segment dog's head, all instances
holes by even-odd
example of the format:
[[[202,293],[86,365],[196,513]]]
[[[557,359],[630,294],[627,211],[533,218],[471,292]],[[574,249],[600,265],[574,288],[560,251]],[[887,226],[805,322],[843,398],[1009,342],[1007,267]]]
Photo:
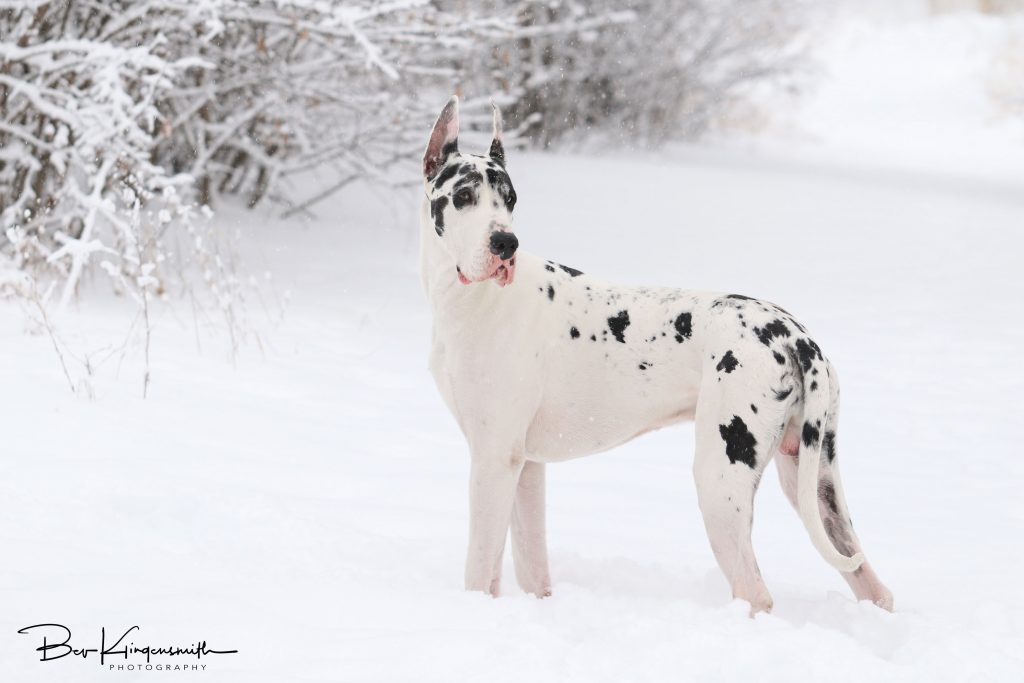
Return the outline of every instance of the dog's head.
[[[514,280],[517,237],[511,232],[512,216],[516,200],[516,194],[505,166],[505,157],[501,134],[501,113],[495,105],[493,117],[493,138],[487,155],[461,154],[458,148],[458,98],[453,96],[442,111],[434,126],[423,158],[423,171],[431,218],[438,241],[454,263],[453,276],[465,284],[493,279],[503,287]]]

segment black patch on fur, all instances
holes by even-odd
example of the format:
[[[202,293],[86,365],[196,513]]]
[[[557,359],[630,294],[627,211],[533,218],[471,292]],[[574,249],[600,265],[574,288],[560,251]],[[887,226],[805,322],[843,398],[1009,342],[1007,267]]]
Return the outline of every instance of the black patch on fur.
[[[625,343],[624,334],[625,329],[630,325],[629,315],[627,310],[622,310],[616,315],[607,319],[608,327],[618,342]]]
[[[576,277],[583,274],[583,272],[574,268],[569,267],[561,264],[557,264],[559,268],[567,273],[572,277]]]
[[[475,187],[483,182],[483,176],[477,171],[473,169],[460,177],[453,187],[452,189],[456,191],[465,187]]]
[[[650,367],[649,363],[645,361],[641,361],[638,366],[639,370],[644,371]]]
[[[804,372],[810,370],[813,360],[816,358],[820,360],[823,359],[820,349],[816,343],[810,339],[798,339],[795,343],[796,352]]]
[[[458,152],[458,144],[457,139],[448,142],[442,147],[441,154],[442,159],[446,159],[450,155]]]
[[[819,499],[826,504],[832,515],[837,516],[839,515],[835,489],[833,483],[827,480],[824,480],[819,483],[818,492]]]
[[[434,187],[435,189],[439,188],[464,168],[466,166],[453,163],[445,167],[436,178],[434,182]]]
[[[500,141],[493,138],[489,150],[489,156],[498,164],[503,168],[505,165],[505,158],[503,145]]]
[[[550,301],[553,301],[555,295],[555,291],[552,285],[549,284],[546,291],[547,291],[547,295]]]
[[[729,294],[725,298],[740,300],[756,301],[756,299],[748,296],[736,294]]]
[[[443,212],[448,203],[448,199],[445,195],[435,199],[430,202],[430,212],[434,222],[436,232],[439,236],[443,235],[445,229]]]
[[[689,312],[681,312],[676,318],[673,324],[676,331],[675,339],[678,343],[682,343],[692,335],[692,314]]]
[[[817,389],[818,385],[819,384],[815,381],[812,381],[811,385],[810,386],[810,390],[813,391]]]
[[[574,326],[573,325],[570,329],[570,336],[572,339],[576,339],[580,337],[580,333],[576,327]]]
[[[756,440],[740,417],[735,415],[729,425],[719,424],[720,434],[726,445],[726,452],[731,464],[741,462],[754,469],[756,465]]]
[[[590,336],[590,340],[596,342],[596,335],[591,334],[593,335]]]
[[[781,319],[775,319],[761,328],[754,327],[754,332],[763,345],[768,346],[774,338],[781,337],[791,337],[790,330]]]
[[[510,178],[507,173],[501,170],[496,170],[492,168],[488,168],[486,172],[488,183],[502,198],[508,211],[513,211],[517,198],[516,193],[512,185]]]
[[[717,365],[716,370],[720,372],[724,371],[727,374],[732,373],[738,365],[738,361],[731,350],[727,350]]]
[[[826,455],[828,462],[831,464],[835,458],[836,454],[835,445],[835,431],[825,431],[822,443],[822,448]]]
[[[777,363],[781,365],[785,364],[785,357],[777,351],[773,351],[773,355]]]
[[[820,436],[818,428],[813,425],[808,421],[805,421],[802,431],[802,439],[805,446],[812,447],[818,443]]]
[[[553,265],[549,264],[545,264],[544,268],[548,271],[554,273],[555,269]]]
[[[750,407],[753,413],[756,414],[758,413],[758,409],[755,404],[751,404]]]
[[[780,401],[784,401],[792,392],[794,388],[790,387],[783,390],[774,390],[774,396],[775,400]]]

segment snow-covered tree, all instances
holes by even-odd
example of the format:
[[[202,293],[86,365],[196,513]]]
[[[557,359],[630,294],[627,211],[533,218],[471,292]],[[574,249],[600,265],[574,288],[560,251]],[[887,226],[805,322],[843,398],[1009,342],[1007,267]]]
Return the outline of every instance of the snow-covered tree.
[[[748,85],[785,77],[792,65],[793,4],[773,0],[541,0],[364,0],[360,3],[301,0],[0,0],[0,269],[56,276],[63,303],[73,296],[88,265],[101,261],[116,282],[142,293],[163,291],[169,242],[194,230],[192,203],[213,204],[219,195],[239,194],[251,205],[268,198],[296,214],[357,179],[386,183],[406,176],[391,169],[417,157],[440,102],[454,89],[467,96],[466,125],[471,128],[474,107],[493,97],[506,108],[511,130],[544,147],[568,134],[623,133],[632,142],[701,135],[741,96]],[[310,188],[292,178],[316,168],[322,187]]]
[[[493,89],[502,93],[510,123],[522,126],[532,142],[544,148],[567,136],[579,139],[598,134],[635,145],[655,145],[673,138],[697,139],[748,101],[754,87],[791,85],[803,52],[798,37],[806,9],[803,3],[772,0],[548,0],[494,0],[492,7],[514,11],[519,28],[506,40],[486,47],[461,73],[472,89]],[[487,63],[487,69],[474,68],[476,63]]]

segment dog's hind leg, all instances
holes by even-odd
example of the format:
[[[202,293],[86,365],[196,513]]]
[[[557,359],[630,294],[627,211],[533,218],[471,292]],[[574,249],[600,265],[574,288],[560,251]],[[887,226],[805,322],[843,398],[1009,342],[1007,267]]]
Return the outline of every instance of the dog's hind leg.
[[[525,461],[522,456],[508,457],[473,456],[470,475],[470,526],[465,578],[465,589],[484,592],[496,596],[500,593],[501,560],[508,532],[517,483]]]
[[[545,463],[526,461],[520,476],[516,490],[512,518],[512,548],[517,580],[522,589],[539,597],[551,596],[551,584],[546,543],[545,524]]]
[[[754,554],[751,539],[754,495],[764,468],[770,459],[775,436],[751,410],[746,402],[741,405],[729,405],[720,386],[705,386],[698,404],[696,418],[696,450],[694,468],[698,500],[711,546],[720,567],[728,580],[734,597],[749,601],[752,613],[771,610],[773,602],[761,576]]]
[[[841,484],[835,447],[835,419],[830,419],[825,435],[826,440],[818,480],[818,497],[819,509],[828,536],[838,551],[848,556],[863,552],[861,544],[853,529]],[[869,600],[886,610],[893,611],[893,595],[879,579],[866,559],[858,569],[850,573],[840,572],[851,588],[858,600]],[[799,451],[799,438],[791,425],[786,431],[776,463],[783,491],[794,507],[798,510],[797,491],[797,478]]]

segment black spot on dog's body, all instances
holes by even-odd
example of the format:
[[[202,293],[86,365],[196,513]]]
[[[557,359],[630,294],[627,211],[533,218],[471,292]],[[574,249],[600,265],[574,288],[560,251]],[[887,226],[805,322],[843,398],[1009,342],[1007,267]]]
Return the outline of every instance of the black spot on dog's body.
[[[580,337],[580,333],[578,329],[574,326],[573,325],[570,329],[570,336],[572,339],[576,339]]]
[[[775,400],[780,402],[785,400],[792,393],[793,389],[792,387],[788,387],[783,390],[773,390]]]
[[[744,422],[740,417],[734,415],[732,421],[727,425],[723,424],[719,425],[720,434],[726,445],[726,454],[732,464],[741,462],[754,469],[756,465],[756,449],[757,441]]]
[[[607,318],[608,327],[618,342],[625,343],[624,334],[625,329],[630,325],[629,315],[627,310],[622,310],[617,315]]]
[[[594,342],[596,342],[596,335],[592,334],[590,337],[590,340]]]
[[[724,371],[727,375],[733,372],[738,365],[738,361],[731,350],[727,350],[717,365],[716,370],[720,372]]]
[[[430,210],[438,236],[442,236],[445,229],[443,212],[448,202],[447,196],[442,196],[430,201]]]
[[[545,270],[546,270],[553,273],[555,272],[555,268],[552,264],[548,263],[547,262],[544,266]]]
[[[810,421],[805,421],[802,431],[802,439],[805,446],[812,447],[818,443],[820,436],[818,428],[811,424]]]
[[[503,171],[492,168],[487,168],[486,173],[488,182],[491,186],[502,198],[506,206],[507,210],[511,212],[514,208],[517,198],[517,196],[508,174]]]
[[[836,454],[835,445],[835,432],[826,430],[822,442],[822,448],[826,455],[828,462],[831,464],[835,458]]]
[[[773,355],[777,363],[781,365],[785,364],[785,357],[777,351],[773,351]]]
[[[791,337],[790,330],[781,319],[775,319],[767,324],[762,328],[755,327],[754,331],[761,343],[767,346],[770,345],[772,340],[779,337]]]
[[[837,516],[839,515],[835,489],[833,483],[827,480],[823,480],[819,483],[818,494],[820,500],[825,503],[832,515]]]
[[[810,387],[810,391],[814,391],[818,388],[818,384],[816,381],[812,381]]]
[[[498,166],[505,167],[505,162],[504,149],[500,140],[493,138],[489,150],[489,155]]]
[[[675,339],[678,343],[682,343],[687,339],[691,338],[692,334],[692,314],[689,312],[682,312],[674,319],[673,326],[676,331]]]
[[[805,373],[811,369],[812,363],[815,358],[822,360],[823,358],[819,347],[814,341],[809,339],[798,339],[795,343],[796,354]]]
[[[547,288],[547,294],[549,301],[553,301],[555,295],[555,291],[552,285],[550,283]]]
[[[438,189],[458,173],[460,173],[465,166],[473,167],[470,165],[461,165],[454,163],[445,167],[436,178],[434,182],[434,188]]]
[[[750,404],[750,407],[753,413],[756,414],[758,413],[758,409],[755,404]]]
[[[730,294],[725,297],[729,299],[752,301],[756,301],[756,299],[748,296],[737,294]]]
[[[645,371],[647,369],[651,366],[651,364],[645,361],[641,361],[638,366],[641,371]]]
[[[472,189],[480,185],[483,181],[483,176],[477,170],[471,170],[459,178],[453,186],[453,192],[457,192],[463,189]]]
[[[573,268],[560,264],[558,264],[558,267],[567,273],[572,277],[576,277],[584,274],[583,272],[577,269]]]

